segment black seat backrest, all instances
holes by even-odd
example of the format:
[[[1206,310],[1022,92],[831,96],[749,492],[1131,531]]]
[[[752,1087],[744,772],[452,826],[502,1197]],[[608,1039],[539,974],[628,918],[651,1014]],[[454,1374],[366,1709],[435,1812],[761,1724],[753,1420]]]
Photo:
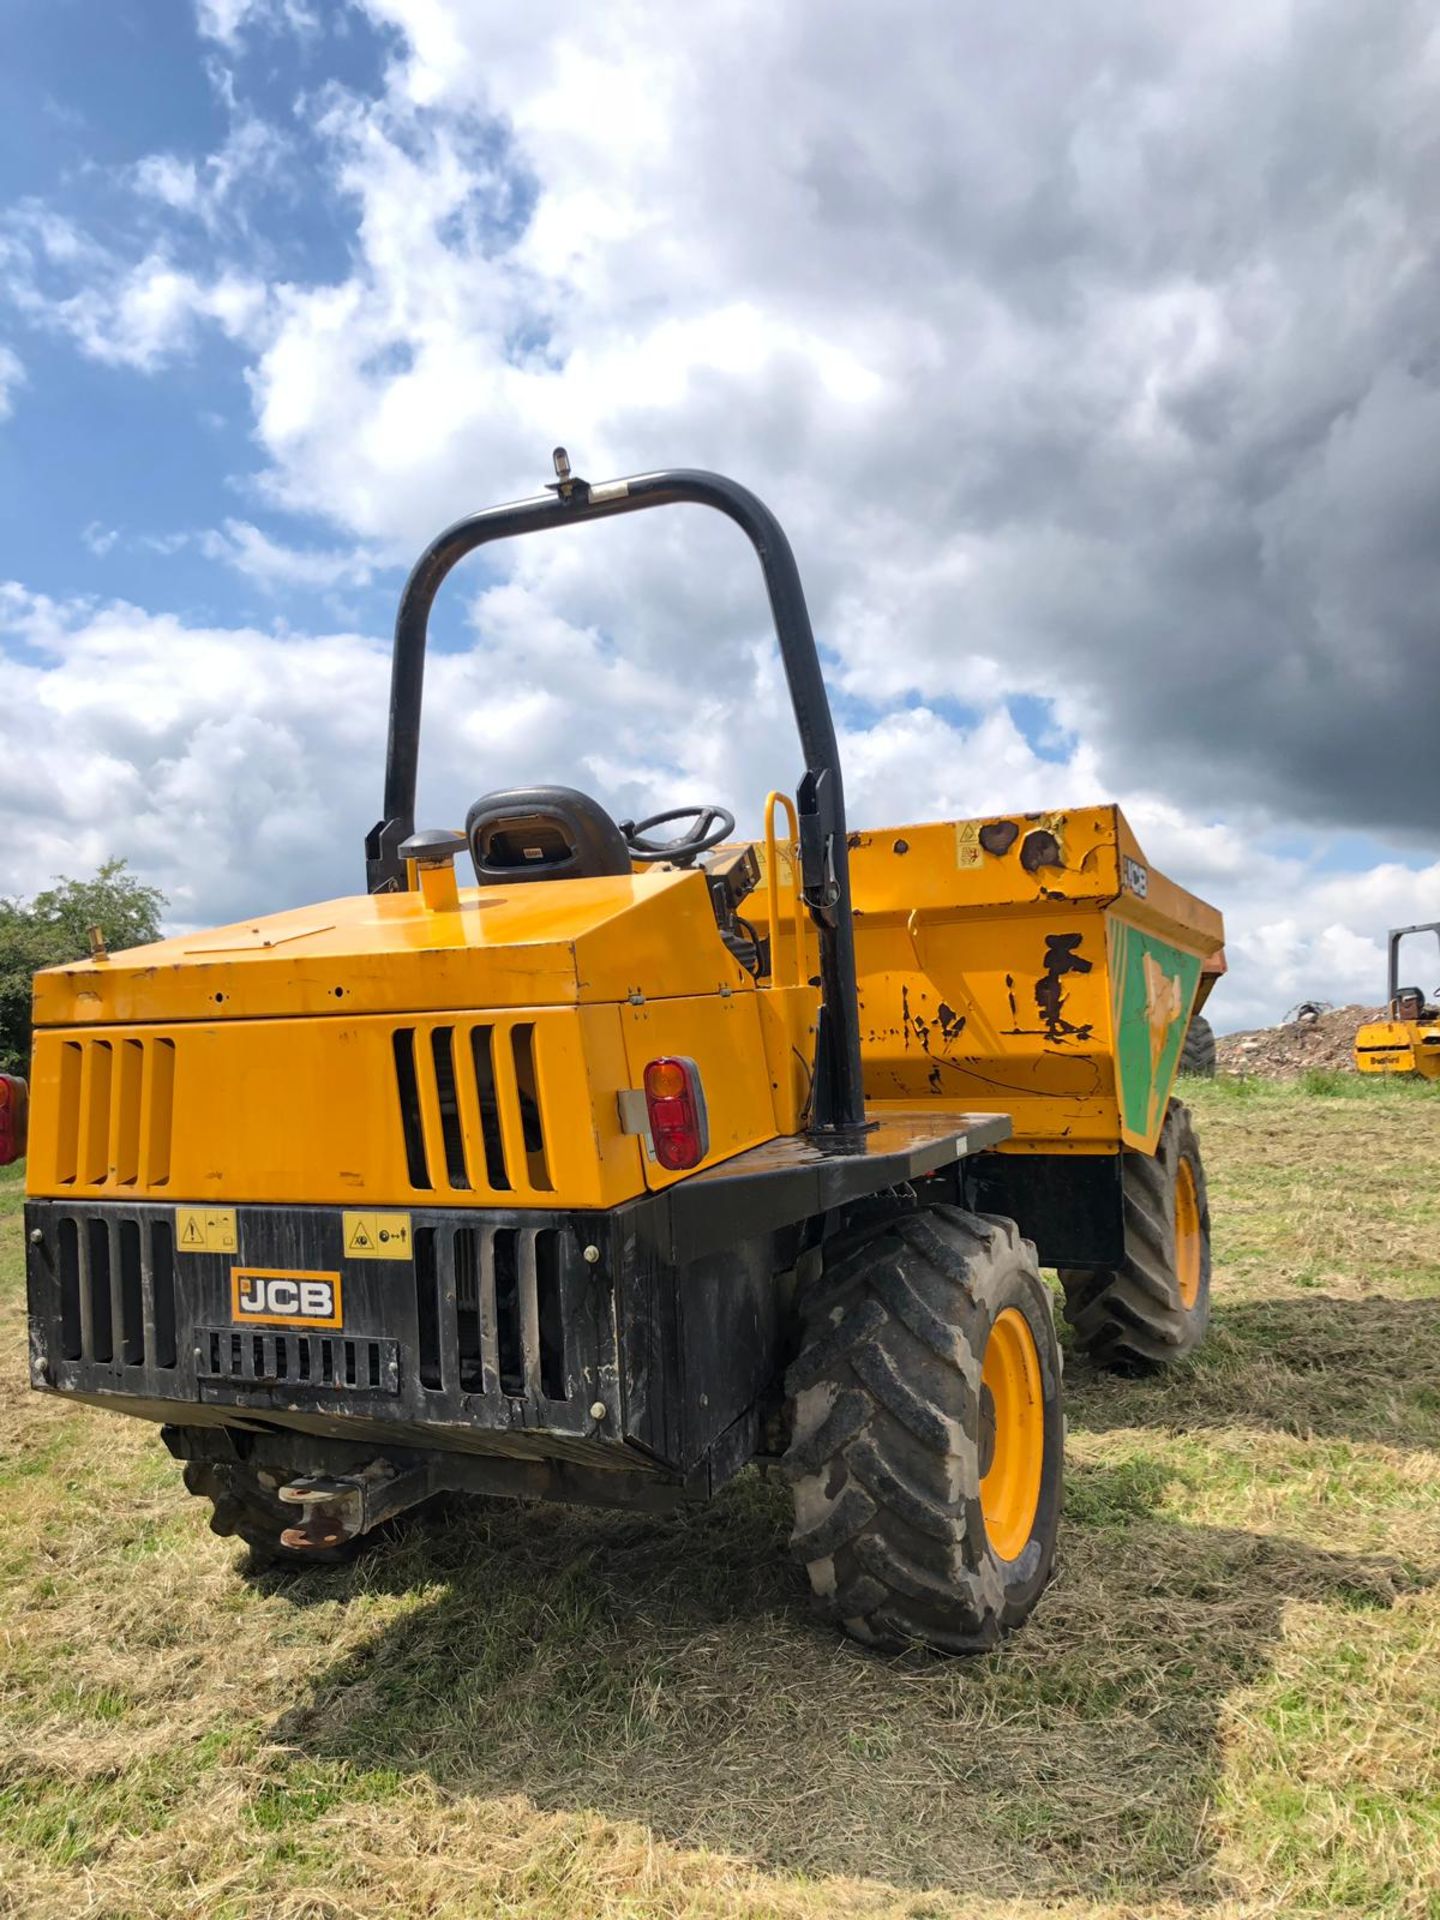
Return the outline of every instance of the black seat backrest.
[[[483,885],[567,878],[628,875],[632,870],[628,847],[616,823],[591,797],[567,787],[547,786],[494,791],[474,802],[466,817],[466,832],[478,882]]]
[[[1416,1021],[1424,1017],[1426,1009],[1424,991],[1417,987],[1399,987],[1397,991],[1393,1007],[1393,1017],[1403,1021]]]

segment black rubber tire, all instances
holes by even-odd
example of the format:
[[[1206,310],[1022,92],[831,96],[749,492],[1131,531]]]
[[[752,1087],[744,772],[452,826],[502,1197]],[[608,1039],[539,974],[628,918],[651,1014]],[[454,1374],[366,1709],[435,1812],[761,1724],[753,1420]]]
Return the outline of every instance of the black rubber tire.
[[[1191,1019],[1184,1039],[1179,1065],[1180,1074],[1211,1079],[1216,1076],[1217,1058],[1215,1035],[1209,1022],[1202,1014],[1196,1013]]]
[[[245,1464],[191,1461],[184,1464],[183,1477],[187,1491],[212,1502],[211,1530],[222,1537],[238,1537],[248,1546],[253,1566],[298,1571],[350,1563],[372,1538],[367,1534],[337,1547],[310,1550],[287,1548],[280,1543],[280,1532],[297,1522],[298,1510],[279,1501],[275,1494],[280,1480],[272,1473],[263,1475]]]
[[[1154,1156],[1125,1150],[1122,1171],[1126,1260],[1118,1269],[1061,1270],[1065,1317],[1075,1331],[1077,1344],[1096,1364],[1126,1373],[1154,1373],[1191,1352],[1203,1341],[1209,1318],[1211,1269],[1210,1217],[1203,1163],[1188,1108],[1171,1099]],[[1201,1271],[1194,1305],[1185,1307],[1176,1272],[1175,1231],[1175,1188],[1180,1160],[1188,1161],[1195,1186],[1201,1226]]]
[[[890,1653],[922,1645],[949,1653],[983,1652],[1029,1615],[1051,1575],[1061,1503],[1064,1435],[1060,1351],[1050,1294],[1040,1278],[1032,1248],[1011,1221],[944,1206],[912,1208],[870,1220],[827,1243],[822,1271],[802,1302],[802,1345],[787,1377],[793,1436],[783,1464],[796,1501],[792,1552],[807,1568],[819,1610],[864,1645]],[[1028,1542],[1012,1560],[1001,1560],[989,1545],[980,1500],[982,1425],[986,1416],[981,1371],[991,1326],[1007,1306],[1022,1313],[1038,1351],[1044,1426],[1039,1503]]]

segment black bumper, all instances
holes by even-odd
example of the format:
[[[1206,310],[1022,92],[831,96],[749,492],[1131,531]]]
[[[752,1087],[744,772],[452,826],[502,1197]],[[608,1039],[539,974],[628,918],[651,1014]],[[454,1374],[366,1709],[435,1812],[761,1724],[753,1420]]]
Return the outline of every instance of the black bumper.
[[[34,1200],[26,1210],[32,1384],[176,1426],[252,1427],[391,1446],[507,1455],[687,1477],[753,1407],[781,1361],[774,1298],[775,1235],[765,1234],[723,1256],[670,1266],[654,1237],[655,1209],[644,1205],[597,1214],[412,1210],[413,1257],[388,1261],[347,1256],[340,1208],[236,1207],[234,1252],[187,1251],[177,1244],[176,1206]],[[339,1275],[342,1323],[336,1327],[236,1323],[236,1273]],[[728,1434],[726,1455],[745,1450],[741,1434]]]
[[[187,1205],[33,1199],[26,1209],[32,1384],[182,1428],[219,1426],[632,1470],[674,1478],[725,1477],[749,1455],[786,1363],[782,1276],[814,1222],[862,1195],[946,1169],[1009,1132],[1004,1117],[894,1114],[868,1133],[823,1148],[805,1140],[777,1140],[660,1193],[605,1212],[410,1209],[408,1258],[374,1259],[347,1254],[341,1207],[236,1206],[233,1249],[191,1252],[177,1236]],[[339,1276],[343,1316],[339,1327],[237,1324],[236,1273]]]
[[[212,1424],[234,1413],[317,1431],[424,1428],[431,1446],[499,1446],[503,1451],[564,1453],[567,1440],[584,1458],[610,1455],[625,1442],[618,1345],[616,1217],[412,1211],[413,1259],[381,1260],[347,1256],[340,1208],[238,1207],[235,1252],[190,1252],[177,1245],[176,1207],[34,1200],[26,1208],[32,1381],[62,1392],[142,1402],[168,1421]],[[340,1275],[343,1319],[339,1328],[236,1324],[232,1277],[235,1271]]]

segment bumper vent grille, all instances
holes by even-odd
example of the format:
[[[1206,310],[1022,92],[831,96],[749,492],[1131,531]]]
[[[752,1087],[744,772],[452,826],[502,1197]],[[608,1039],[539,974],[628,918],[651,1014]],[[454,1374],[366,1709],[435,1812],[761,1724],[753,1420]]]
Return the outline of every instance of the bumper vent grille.
[[[426,1389],[532,1401],[565,1402],[577,1391],[567,1360],[567,1323],[562,1271],[563,1235],[558,1229],[461,1226],[420,1228],[415,1238],[415,1273],[420,1379]]]
[[[168,1220],[64,1217],[58,1225],[58,1263],[61,1357],[67,1360],[120,1367],[145,1365],[165,1371],[176,1367],[176,1303],[172,1230]]]
[[[80,1189],[125,1191],[134,1188],[163,1188],[169,1181],[173,1125],[175,1046],[171,1039],[66,1040],[60,1048],[55,1174],[62,1184]]]
[[[528,1022],[486,1023],[397,1028],[393,1035],[396,1093],[411,1186],[418,1192],[461,1193],[517,1202],[554,1191],[542,1109],[535,1026]]]
[[[346,1392],[377,1392],[395,1395],[399,1391],[398,1343],[394,1340],[358,1338],[280,1331],[262,1333],[232,1328],[197,1330],[198,1374],[203,1379],[219,1380],[235,1386],[325,1388]]]

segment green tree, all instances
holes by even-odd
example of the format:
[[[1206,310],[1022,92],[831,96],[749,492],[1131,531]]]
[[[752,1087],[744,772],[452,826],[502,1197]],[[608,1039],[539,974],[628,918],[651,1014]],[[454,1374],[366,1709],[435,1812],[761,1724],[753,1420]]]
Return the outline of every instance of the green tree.
[[[0,898],[0,1071],[26,1074],[30,1055],[32,976],[40,969],[85,958],[90,950],[89,928],[99,926],[112,952],[157,940],[166,900],[159,890],[145,886],[128,873],[123,859],[104,863],[92,880],[61,879],[29,901]]]

